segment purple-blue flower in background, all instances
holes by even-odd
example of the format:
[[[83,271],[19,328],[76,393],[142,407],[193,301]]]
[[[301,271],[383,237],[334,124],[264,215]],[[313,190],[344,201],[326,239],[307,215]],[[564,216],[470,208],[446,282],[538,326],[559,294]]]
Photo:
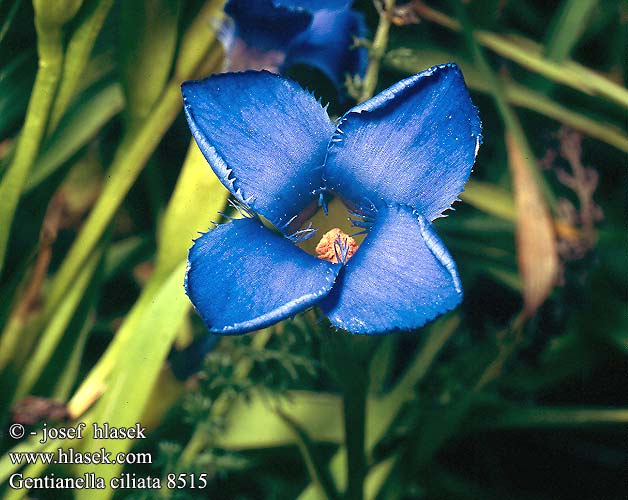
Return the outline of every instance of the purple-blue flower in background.
[[[367,50],[363,47],[354,47],[354,39],[366,36],[366,27],[362,14],[352,10],[350,0],[322,0],[318,1],[292,0],[230,0],[224,10],[233,19],[233,33],[228,38],[230,70],[265,69],[282,72],[295,64],[305,64],[320,70],[340,89],[347,74],[364,76],[367,64]]]
[[[182,84],[185,112],[194,137],[213,170],[249,216],[219,226],[198,238],[190,250],[185,290],[210,332],[222,334],[239,334],[262,328],[318,304],[334,326],[358,334],[374,334],[417,328],[461,303],[462,289],[455,263],[430,223],[453,204],[469,177],[481,139],[481,124],[457,65],[446,63],[405,79],[365,102],[354,107],[333,124],[318,100],[291,80],[266,72],[228,73]],[[368,233],[359,248],[343,232],[323,237],[318,258],[303,251],[293,241],[312,231],[300,229],[327,196],[338,196],[358,219],[355,223]],[[277,231],[266,228],[257,213],[273,224]]]

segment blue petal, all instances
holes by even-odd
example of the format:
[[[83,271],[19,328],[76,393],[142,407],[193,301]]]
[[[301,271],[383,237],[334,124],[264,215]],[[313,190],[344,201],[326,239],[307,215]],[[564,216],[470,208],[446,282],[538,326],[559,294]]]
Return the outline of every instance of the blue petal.
[[[340,274],[332,291],[321,303],[321,307],[336,327],[358,334],[376,334],[399,330],[408,330],[417,328],[459,304],[462,298],[462,288],[454,261],[426,219],[404,207],[381,207],[377,213],[375,223],[365,240]]]
[[[294,6],[287,2],[282,3],[270,0],[230,0],[225,8],[225,12],[232,18],[235,24],[236,35],[249,45],[264,50],[283,50],[288,43],[298,34],[306,30],[312,20],[312,13],[298,6]]]
[[[217,176],[238,200],[264,216],[286,234],[299,225],[301,220],[292,220],[318,199],[318,191],[322,183],[321,173],[328,143],[334,129],[325,111],[313,96],[292,81],[271,73],[250,71],[242,73],[228,73],[214,76],[202,81],[185,82],[182,86],[186,116],[197,143]]]
[[[338,193],[348,202],[359,207],[396,203],[408,205],[418,210],[430,221],[437,217],[456,200],[469,176],[481,139],[481,125],[477,110],[472,103],[461,72],[454,63],[435,67],[401,81],[369,100],[348,111],[341,120],[330,146],[324,172],[328,188]]]
[[[257,218],[235,220],[209,231],[196,240],[189,254],[186,278],[186,292],[206,325],[211,332],[223,334],[240,334],[263,328],[299,312],[315,304],[330,291],[340,266],[316,258],[306,253],[282,237],[265,228]]]
[[[362,15],[351,10],[321,10],[315,13],[312,23],[307,30],[295,38],[289,46],[286,55],[286,59],[283,66],[288,67],[294,64],[305,64],[315,67],[324,73],[338,88],[343,86],[345,73],[364,75],[367,64],[367,50],[363,47],[353,49],[354,37],[362,38],[366,37],[366,25]]]

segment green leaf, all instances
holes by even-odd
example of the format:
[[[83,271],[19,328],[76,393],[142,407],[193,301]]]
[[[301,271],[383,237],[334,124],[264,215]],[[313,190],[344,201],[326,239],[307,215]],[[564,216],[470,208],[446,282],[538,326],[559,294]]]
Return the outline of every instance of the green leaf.
[[[120,66],[123,86],[127,102],[127,112],[132,120],[140,119],[148,115],[162,92],[170,75],[177,43],[178,24],[181,2],[174,0],[138,0],[130,2],[122,2],[120,10]]]
[[[35,72],[37,63],[34,51],[26,51],[18,54],[4,65],[0,71],[0,138],[4,138],[24,115],[28,103],[30,92],[30,87],[26,84],[32,82]]]
[[[598,2],[597,0],[564,0],[552,21],[548,36],[545,43],[545,54],[551,60],[560,62],[568,58],[572,50],[585,30],[591,14]]]
[[[192,240],[197,237],[200,232],[206,232],[210,225],[210,221],[219,219],[218,212],[224,209],[229,193],[212,171],[199,149],[194,140],[191,140],[184,163],[172,196],[163,218],[158,234],[158,250],[156,262],[157,269],[169,269],[186,259],[188,251],[192,244]]]
[[[46,143],[34,169],[26,184],[25,191],[27,192],[35,188],[43,182],[92,139],[104,125],[123,109],[124,101],[120,85],[115,82],[103,88],[91,89],[82,97],[61,122],[55,133]]]
[[[19,399],[27,395],[45,368],[57,347],[77,308],[91,280],[101,258],[102,251],[96,251],[86,263],[74,283],[73,287],[61,303],[56,313],[51,319],[38,343],[34,353],[29,358],[28,363],[21,372],[16,393],[15,399]]]
[[[94,411],[93,422],[101,423],[105,422],[114,427],[131,427],[140,422],[150,395],[180,325],[189,309],[189,302],[183,291],[183,278],[185,271],[185,263],[181,264],[156,288],[145,288],[144,293],[150,293],[150,300],[138,301],[135,312],[135,320],[131,321],[129,315],[120,328],[114,341],[118,346],[116,359],[109,374],[108,388]],[[127,452],[133,444],[132,440],[126,439],[109,442],[107,450],[114,454],[121,452]],[[122,464],[104,465],[99,469],[99,475],[106,478],[105,482],[120,473]],[[77,498],[103,499],[112,497],[114,490],[106,489],[86,493],[78,492]],[[92,438],[83,443],[85,449],[98,449],[97,442]]]
[[[86,8],[82,9],[78,25],[74,30],[67,45],[62,76],[59,87],[51,114],[48,134],[55,131],[58,124],[64,115],[68,106],[74,97],[83,77],[94,45],[114,0],[88,0]]]
[[[307,432],[300,427],[298,423],[280,409],[276,409],[278,414],[295,435],[300,450],[303,457],[311,480],[314,484],[325,497],[330,500],[334,500],[339,497],[338,493],[324,463],[323,463],[319,454],[316,449],[316,445],[312,442]]]
[[[255,393],[248,401],[239,400],[234,403],[229,413],[229,420],[235,424],[229,426],[216,437],[215,446],[232,450],[261,449],[295,444],[295,437],[291,428],[268,404],[266,398]],[[342,400],[336,395],[319,392],[297,391],[289,391],[286,400],[281,402],[280,409],[284,413],[316,442],[341,443],[343,439],[342,430]]]
[[[544,58],[542,46],[524,37],[515,35],[504,35],[487,31],[477,31],[473,34],[476,41],[485,47],[533,72],[537,73],[552,81],[568,86],[586,94],[599,96],[617,103],[624,107],[628,107],[628,91],[622,86],[586,67],[570,60],[560,63]],[[438,24],[454,31],[462,31],[460,22],[418,1],[414,6],[417,13],[421,18]]]
[[[481,181],[471,180],[466,184],[464,192],[460,196],[463,201],[486,213],[508,221],[513,221],[517,218],[512,194],[506,190],[496,185]]]

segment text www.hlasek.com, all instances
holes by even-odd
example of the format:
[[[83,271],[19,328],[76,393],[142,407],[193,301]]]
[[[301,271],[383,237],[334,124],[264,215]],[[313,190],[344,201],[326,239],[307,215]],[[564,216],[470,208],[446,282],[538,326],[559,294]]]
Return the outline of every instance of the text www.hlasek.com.
[[[93,452],[78,452],[70,448],[66,450],[59,448],[55,451],[47,452],[9,452],[10,462],[15,465],[30,465],[40,463],[45,465],[56,464],[152,464],[152,454],[139,452],[129,453],[120,452],[113,455],[104,448]]]

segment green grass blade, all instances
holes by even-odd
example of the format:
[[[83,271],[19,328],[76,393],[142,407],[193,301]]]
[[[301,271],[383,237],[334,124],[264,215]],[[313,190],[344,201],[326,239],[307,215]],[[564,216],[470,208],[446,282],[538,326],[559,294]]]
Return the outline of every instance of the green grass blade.
[[[596,95],[608,99],[628,108],[628,90],[592,70],[570,60],[559,63],[547,59],[543,54],[543,46],[521,36],[508,36],[486,31],[476,31],[473,36],[483,46],[531,71],[539,74],[553,81],[570,87],[589,95]],[[454,31],[461,31],[462,27],[459,21],[418,1],[414,8],[421,18],[438,24]]]
[[[14,215],[27,179],[38,154],[44,134],[54,96],[61,73],[63,57],[62,40],[60,27],[42,28],[38,22],[38,41],[39,67],[29,103],[26,118],[17,145],[14,158],[0,182],[0,275],[2,274]]]
[[[119,35],[120,39],[119,64],[122,83],[127,102],[125,114],[132,122],[140,120],[149,114],[167,83],[171,72],[176,50],[181,3],[168,0],[137,0],[133,2],[125,2],[121,4]]]
[[[0,29],[0,44],[1,44],[8,31],[17,12],[22,0],[14,0],[9,11],[6,16],[1,28]]]
[[[16,392],[15,399],[18,400],[27,395],[45,368],[52,356],[75,312],[95,272],[100,261],[102,252],[96,251],[88,260],[74,282],[73,286],[60,305],[56,313],[51,319],[34,353],[29,359],[28,363],[21,372]]]
[[[138,312],[139,321],[124,322],[117,335],[122,342],[111,376],[108,389],[96,408],[95,422],[107,422],[112,426],[133,426],[140,421],[143,414],[154,384],[185,315],[189,309],[189,302],[183,291],[182,284],[186,266],[185,261],[169,275],[155,293],[151,295],[151,300],[141,303],[145,306]],[[120,452],[127,452],[133,444],[132,440],[120,440],[108,443],[108,450],[114,455]],[[122,465],[110,465],[99,468],[99,475],[106,478],[106,483],[120,472]],[[76,498],[110,498],[115,492],[109,489],[88,493],[86,497],[81,494]],[[142,361],[138,363],[137,353],[142,353]],[[83,445],[90,450],[90,439]]]
[[[85,69],[88,63],[91,52],[114,0],[89,0],[86,11],[78,26],[73,33],[67,45],[62,76],[59,87],[51,114],[49,132],[54,132],[67,109],[76,92]]]
[[[108,181],[82,229],[72,246],[52,283],[44,307],[42,322],[52,313],[60,300],[70,287],[77,273],[102,236],[128,192],[164,135],[180,111],[182,104],[180,89],[181,81],[191,78],[198,66],[202,64],[212,43],[215,39],[215,32],[207,28],[207,23],[221,12],[224,2],[209,0],[184,37],[182,45],[190,43],[195,44],[196,50],[189,53],[182,51],[177,65],[190,72],[176,72],[158,101],[156,107],[137,130],[129,132],[118,149],[109,172]]]
[[[322,461],[320,455],[317,451],[315,443],[313,443],[307,432],[293,419],[281,410],[277,408],[278,415],[292,431],[295,436],[296,440],[307,468],[310,479],[314,485],[327,499],[334,500],[339,497],[338,493],[324,463]]]
[[[124,98],[119,84],[113,83],[95,92],[87,92],[86,99],[68,113],[44,148],[32,173],[29,177],[25,187],[26,193],[38,186],[43,182],[92,139],[102,127],[123,109],[124,103]]]
[[[460,196],[463,201],[488,214],[508,221],[513,221],[517,218],[512,193],[496,185],[485,182],[472,180],[467,183],[464,191]]]
[[[574,48],[585,29],[591,13],[597,5],[598,0],[564,0],[561,6],[553,19],[549,33],[545,42],[545,55],[551,60],[560,62],[568,58],[573,48]]]
[[[537,44],[518,36],[505,36],[488,32],[477,32],[476,39],[483,45],[498,54],[513,61],[529,70],[540,74],[553,81],[573,88],[586,94],[603,97],[628,109],[628,90],[592,70],[572,61],[565,61],[559,64],[543,57],[541,47]]]
[[[186,258],[193,239],[197,238],[200,232],[206,232],[210,226],[210,221],[219,219],[218,212],[224,208],[229,193],[212,171],[199,149],[195,141],[191,140],[183,166],[172,196],[159,229],[158,238],[158,249],[156,263],[157,270],[166,270],[171,269]]]
[[[490,429],[519,429],[532,428],[537,429],[558,428],[562,429],[573,428],[580,430],[587,428],[595,428],[613,426],[625,427],[628,423],[628,408],[622,407],[605,408],[585,407],[506,407],[493,413],[493,409],[488,415],[479,411],[471,415],[466,425],[469,431],[480,431]]]

